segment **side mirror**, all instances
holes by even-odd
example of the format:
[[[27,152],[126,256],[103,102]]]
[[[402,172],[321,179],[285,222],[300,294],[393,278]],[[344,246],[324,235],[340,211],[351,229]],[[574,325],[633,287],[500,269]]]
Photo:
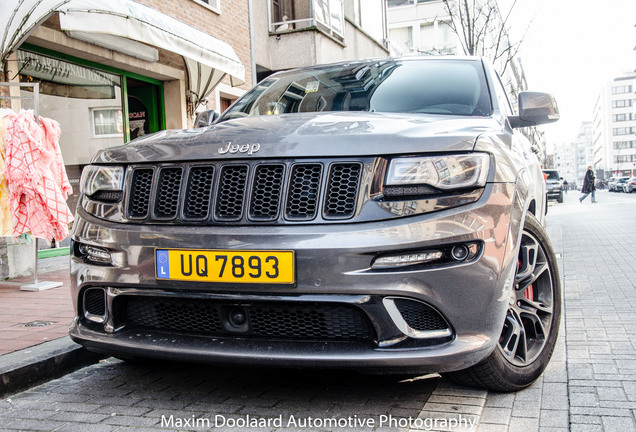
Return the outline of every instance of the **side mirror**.
[[[219,116],[218,112],[214,110],[209,110],[201,112],[197,115],[194,121],[194,128],[200,128],[209,126],[217,120]]]
[[[533,126],[555,122],[559,119],[559,112],[555,98],[551,95],[547,93],[533,92],[521,92],[518,98],[519,116],[509,116],[510,126],[514,128]]]

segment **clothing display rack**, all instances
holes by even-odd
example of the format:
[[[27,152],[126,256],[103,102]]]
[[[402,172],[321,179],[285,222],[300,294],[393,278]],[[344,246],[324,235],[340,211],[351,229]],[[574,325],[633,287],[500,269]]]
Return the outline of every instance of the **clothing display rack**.
[[[21,290],[26,291],[42,291],[63,286],[62,282],[48,281],[38,281],[38,249],[39,240],[36,236],[33,243],[34,253],[34,258],[33,283],[26,284],[21,286]],[[0,82],[0,87],[9,87],[32,88],[32,96],[10,96],[0,96],[0,99],[19,100],[33,100],[33,112],[36,122],[39,122],[39,83],[26,83],[4,82]]]

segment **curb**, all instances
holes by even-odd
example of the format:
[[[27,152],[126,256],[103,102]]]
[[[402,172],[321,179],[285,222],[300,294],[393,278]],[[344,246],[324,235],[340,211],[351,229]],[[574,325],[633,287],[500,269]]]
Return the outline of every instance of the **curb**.
[[[22,391],[34,386],[62,376],[86,366],[96,363],[106,357],[89,351],[73,341],[67,336],[18,351],[6,354],[0,357],[0,398]]]

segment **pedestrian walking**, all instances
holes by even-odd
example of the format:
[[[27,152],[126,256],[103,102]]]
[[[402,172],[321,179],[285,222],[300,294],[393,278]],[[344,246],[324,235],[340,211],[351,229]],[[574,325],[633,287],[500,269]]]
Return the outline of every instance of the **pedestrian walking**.
[[[591,194],[591,199],[592,203],[596,203],[595,193],[596,187],[596,178],[592,166],[588,166],[588,168],[584,178],[583,185],[581,191],[584,195],[578,200],[582,203],[587,196]]]

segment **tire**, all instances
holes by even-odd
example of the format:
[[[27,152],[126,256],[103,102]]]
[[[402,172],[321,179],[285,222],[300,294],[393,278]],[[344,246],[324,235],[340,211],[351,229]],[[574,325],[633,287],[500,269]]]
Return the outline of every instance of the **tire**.
[[[559,203],[563,203],[564,199],[563,192],[561,192],[561,193],[557,199],[558,204]]]
[[[552,355],[557,339],[561,313],[562,296],[557,263],[551,244],[544,229],[533,215],[528,214],[524,227],[519,252],[519,263],[515,278],[515,286],[511,291],[511,301],[497,346],[489,356],[476,365],[464,370],[444,374],[444,376],[459,384],[502,392],[518,391],[529,386],[543,373]]]

